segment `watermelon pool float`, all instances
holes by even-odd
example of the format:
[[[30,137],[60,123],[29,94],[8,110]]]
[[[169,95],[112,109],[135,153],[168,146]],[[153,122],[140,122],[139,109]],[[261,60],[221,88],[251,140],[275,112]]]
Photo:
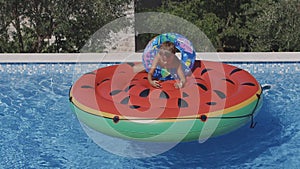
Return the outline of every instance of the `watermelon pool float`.
[[[165,142],[189,141],[218,136],[230,132],[250,122],[252,127],[254,117],[262,106],[263,98],[261,86],[253,76],[246,71],[231,65],[217,62],[205,61],[196,61],[192,69],[192,74],[187,77],[187,81],[184,87],[180,89],[175,89],[174,84],[175,80],[161,81],[161,88],[153,88],[149,83],[147,79],[147,72],[134,73],[133,66],[137,63],[126,63],[105,67],[85,74],[78,79],[73,85],[70,90],[70,104],[78,119],[89,127],[97,131],[110,136],[132,140]]]

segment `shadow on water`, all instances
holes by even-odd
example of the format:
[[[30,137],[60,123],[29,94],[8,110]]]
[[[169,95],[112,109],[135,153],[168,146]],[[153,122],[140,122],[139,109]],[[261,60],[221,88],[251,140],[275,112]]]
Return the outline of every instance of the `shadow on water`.
[[[231,133],[211,139],[203,143],[193,142],[181,143],[169,151],[159,156],[166,156],[169,160],[174,159],[172,165],[187,167],[191,167],[200,166],[205,168],[218,167],[230,167],[236,165],[242,164],[247,162],[251,162],[263,153],[267,151],[270,147],[279,146],[291,139],[292,136],[281,137],[283,136],[280,134],[284,132],[284,127],[281,123],[279,118],[276,116],[277,112],[271,112],[268,106],[269,104],[266,98],[264,104],[264,105],[255,119],[258,123],[254,129],[249,128],[250,124],[247,125]]]
[[[268,107],[269,103],[268,99],[265,99],[264,104],[258,115],[256,116],[255,121],[258,122],[254,129],[249,128],[250,124],[247,125],[231,133],[225,135],[210,139],[203,143],[198,143],[198,141],[190,142],[184,142],[172,147],[167,151],[155,156],[142,154],[131,154],[134,158],[123,157],[136,165],[140,165],[144,168],[146,163],[150,166],[170,167],[174,166],[183,168],[196,166],[206,168],[211,168],[230,167],[241,164],[250,163],[263,153],[268,152],[268,148],[279,146],[291,139],[291,136],[282,136],[281,133],[284,133],[284,127],[281,123],[280,119],[276,116],[279,112],[274,112]],[[145,150],[144,147],[153,147],[148,149],[150,153],[156,153],[160,146],[166,147],[168,145],[158,145],[151,143],[145,143],[137,144],[133,142],[120,141],[116,144],[118,140],[114,138],[110,138],[113,139],[104,144],[110,147],[109,149],[115,151],[111,147],[111,145],[115,145],[119,152],[128,154],[133,153],[148,153],[143,151],[143,152],[138,149]],[[103,144],[107,137],[103,135],[95,139]],[[136,159],[140,155],[145,157]],[[118,149],[121,147],[125,149],[122,150]],[[119,146],[121,142],[123,145]]]

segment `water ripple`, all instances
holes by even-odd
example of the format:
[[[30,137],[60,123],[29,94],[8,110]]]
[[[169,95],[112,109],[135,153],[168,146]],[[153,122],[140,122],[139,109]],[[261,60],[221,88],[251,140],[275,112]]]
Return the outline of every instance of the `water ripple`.
[[[83,131],[76,117],[69,108],[68,97],[69,88],[72,83],[72,74],[62,74],[50,72],[44,75],[38,74],[34,75],[18,74],[13,75],[1,73],[0,84],[0,152],[0,168],[176,168],[300,168],[300,148],[300,126],[299,122],[300,102],[300,74],[255,74],[260,82],[271,84],[272,88],[265,95],[265,100],[262,110],[255,119],[258,123],[254,129],[250,129],[248,125],[226,135],[211,139],[201,144],[197,142],[180,143],[169,151],[153,157],[138,159],[134,159],[118,156],[110,153],[97,146]]]

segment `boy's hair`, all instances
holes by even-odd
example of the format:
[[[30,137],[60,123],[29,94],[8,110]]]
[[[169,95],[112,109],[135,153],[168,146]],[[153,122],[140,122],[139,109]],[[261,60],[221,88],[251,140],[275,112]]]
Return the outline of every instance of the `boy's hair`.
[[[176,53],[176,48],[174,44],[175,43],[173,43],[169,41],[165,41],[167,42],[163,42],[160,47],[160,49],[168,51],[174,54]]]

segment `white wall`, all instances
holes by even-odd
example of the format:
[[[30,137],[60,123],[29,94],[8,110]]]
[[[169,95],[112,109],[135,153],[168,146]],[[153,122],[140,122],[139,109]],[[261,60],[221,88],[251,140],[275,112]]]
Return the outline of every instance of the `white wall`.
[[[120,52],[118,53],[58,53],[50,53],[18,54],[13,53],[9,54],[0,54],[0,63],[70,63],[79,62],[84,63],[97,62],[141,62],[142,53],[124,52]],[[260,52],[242,53],[236,52],[238,53],[197,53],[197,59],[206,60],[226,62],[300,62],[300,52]]]

